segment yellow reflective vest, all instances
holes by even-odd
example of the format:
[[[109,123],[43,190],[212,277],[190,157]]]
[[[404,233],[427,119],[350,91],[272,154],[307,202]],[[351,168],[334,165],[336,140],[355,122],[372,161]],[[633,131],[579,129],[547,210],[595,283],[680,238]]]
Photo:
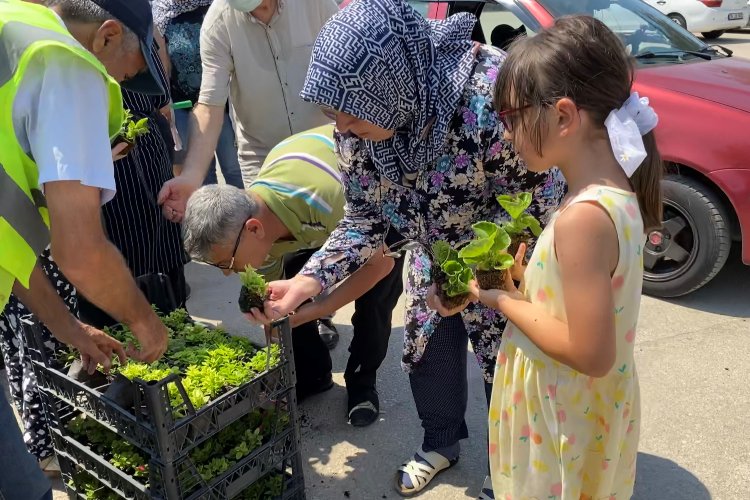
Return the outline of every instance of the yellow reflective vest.
[[[105,68],[95,57],[76,41],[52,11],[42,6],[16,0],[0,0],[0,313],[5,306],[16,280],[26,287],[38,256],[50,242],[49,221],[45,199],[38,185],[38,167],[22,148],[16,138],[13,122],[13,102],[29,62],[34,56],[51,49],[64,49],[88,62],[101,73],[109,94],[109,135],[114,138],[120,130],[123,119],[122,96],[118,83],[109,76]],[[71,126],[86,126],[72,123]]]

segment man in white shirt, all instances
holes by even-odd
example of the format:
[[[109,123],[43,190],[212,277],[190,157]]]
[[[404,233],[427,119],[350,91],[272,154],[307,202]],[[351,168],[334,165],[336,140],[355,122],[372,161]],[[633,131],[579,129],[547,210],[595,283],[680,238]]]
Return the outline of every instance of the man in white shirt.
[[[215,0],[206,15],[201,31],[202,82],[200,95],[191,117],[190,148],[182,174],[166,183],[159,196],[159,201],[165,208],[165,214],[176,222],[181,221],[189,195],[201,186],[215,149],[222,124],[224,107],[229,98],[236,130],[239,159],[245,185],[250,185],[271,149],[289,136],[330,122],[318,107],[302,101],[299,95],[305,78],[313,44],[322,26],[338,9],[335,0]]]

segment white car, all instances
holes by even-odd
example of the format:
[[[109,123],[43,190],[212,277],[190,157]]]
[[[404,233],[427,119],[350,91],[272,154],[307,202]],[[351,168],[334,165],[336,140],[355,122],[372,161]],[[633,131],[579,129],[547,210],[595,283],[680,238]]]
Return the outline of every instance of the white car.
[[[748,25],[750,9],[747,0],[643,0],[665,14],[675,22],[693,33],[701,33],[705,39],[715,39],[721,36],[726,30],[743,28]]]

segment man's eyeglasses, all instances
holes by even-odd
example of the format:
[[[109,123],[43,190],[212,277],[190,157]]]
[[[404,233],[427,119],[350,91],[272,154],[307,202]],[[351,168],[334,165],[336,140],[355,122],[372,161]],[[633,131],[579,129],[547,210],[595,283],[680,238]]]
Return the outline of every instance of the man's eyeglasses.
[[[246,223],[252,218],[248,217],[242,225],[239,233],[236,240],[232,254],[229,264],[224,264],[208,263],[211,265],[222,270],[233,270],[235,261],[236,253],[238,249],[245,227]]]
[[[532,105],[526,105],[526,106],[504,110],[498,113],[499,118],[505,129],[509,132],[513,132],[513,122],[511,118],[513,115],[521,112],[532,107]]]

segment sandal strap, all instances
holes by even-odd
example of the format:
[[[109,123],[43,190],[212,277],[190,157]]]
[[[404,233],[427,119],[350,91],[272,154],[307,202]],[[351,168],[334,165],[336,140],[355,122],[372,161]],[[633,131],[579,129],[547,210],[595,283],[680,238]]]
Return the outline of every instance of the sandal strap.
[[[377,413],[378,411],[373,402],[369,401],[363,401],[352,408],[349,412],[349,417],[351,420],[352,413],[357,410],[364,409],[368,410],[373,413]]]
[[[421,448],[410,460],[402,464],[398,470],[409,475],[413,487],[408,490],[413,491],[419,491],[425,487],[433,478],[436,475],[443,470],[449,468],[452,464],[448,459],[436,452],[424,452]],[[424,463],[418,460],[420,459],[428,463]]]

